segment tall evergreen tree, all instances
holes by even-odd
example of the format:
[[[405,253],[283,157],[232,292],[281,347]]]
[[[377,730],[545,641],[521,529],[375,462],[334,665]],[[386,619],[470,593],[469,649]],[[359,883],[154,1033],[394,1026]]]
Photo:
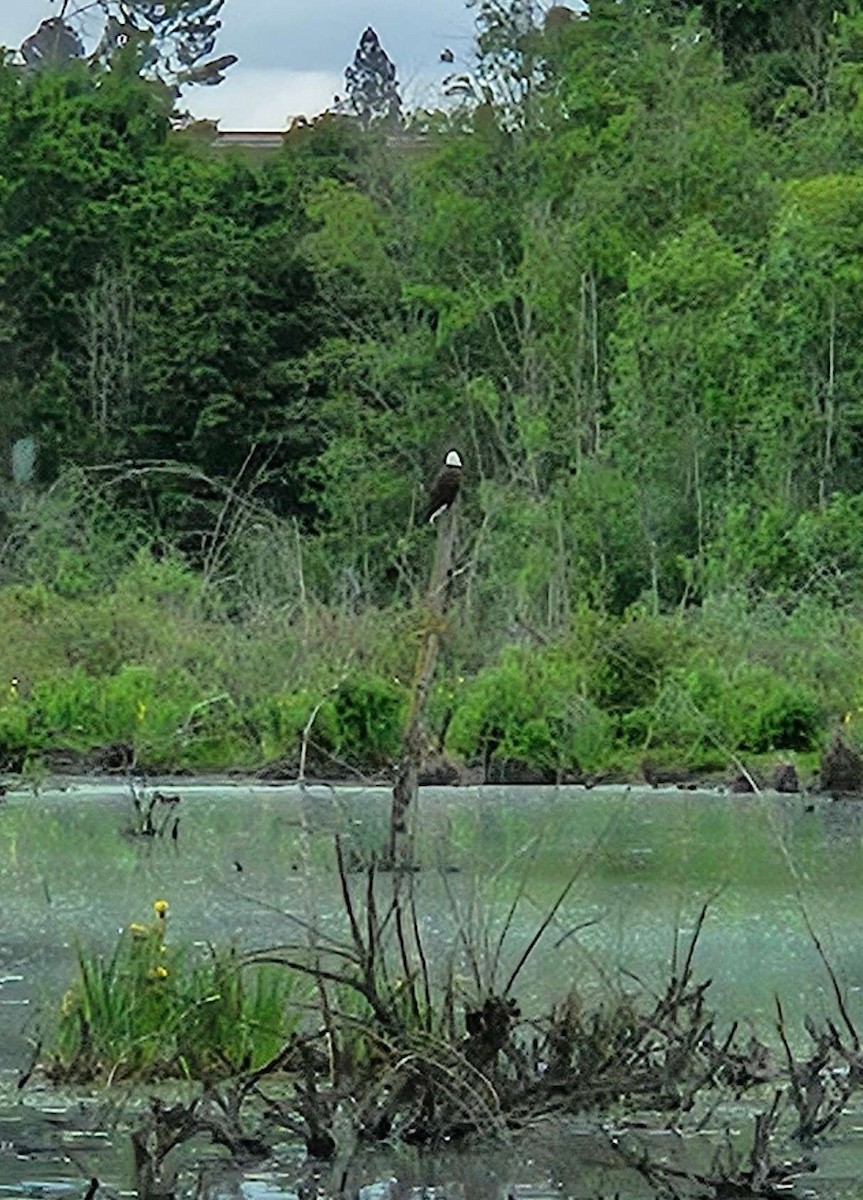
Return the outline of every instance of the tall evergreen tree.
[[[365,127],[376,121],[382,121],[391,125],[399,125],[402,120],[402,101],[398,88],[397,69],[383,48],[375,30],[369,25],[362,35],[352,63],[345,70],[346,96],[342,104],[343,110],[358,117]]]

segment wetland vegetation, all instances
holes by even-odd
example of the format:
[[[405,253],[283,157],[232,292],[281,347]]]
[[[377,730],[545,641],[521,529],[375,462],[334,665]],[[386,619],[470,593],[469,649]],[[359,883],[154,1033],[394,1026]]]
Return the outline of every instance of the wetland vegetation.
[[[214,149],[211,129],[178,120],[166,89],[140,75],[135,44],[114,63],[74,62],[37,72],[0,62],[0,448],[0,768],[26,782],[0,814],[1,870],[43,943],[67,938],[52,876],[15,812],[53,771],[85,770],[122,777],[96,877],[156,878],[169,862],[224,915],[250,871],[219,839],[249,820],[223,811],[208,843],[172,792],[147,790],[153,772],[245,772],[301,781],[299,835],[254,899],[282,922],[277,940],[175,934],[167,899],[121,916],[122,932],[55,948],[65,972],[18,1082],[155,1089],[127,1124],[141,1200],[173,1197],[177,1154],[204,1137],[247,1164],[299,1145],[329,1173],[318,1194],[351,1195],[364,1146],[439,1148],[518,1136],[578,1115],[633,1194],[778,1197],[820,1171],[828,1139],[853,1112],[863,1074],[858,1011],[810,912],[805,877],[771,808],[768,852],[747,870],[780,873],[828,1000],[811,1009],[776,988],[766,1011],[714,1011],[717,981],[701,975],[705,880],[726,885],[725,844],[753,812],[719,807],[674,887],[699,890],[696,917],[659,978],[643,979],[632,943],[612,964],[567,957],[603,914],[570,911],[572,888],[595,859],[624,896],[618,945],[649,893],[635,886],[652,858],[679,852],[667,836],[605,855],[603,794],[553,870],[500,881],[501,855],[530,859],[534,791],[514,801],[512,828],[493,827],[487,906],[458,879],[479,840],[460,844],[457,808],[440,863],[386,853],[386,836],[356,839],[362,793],[345,821],[320,780],[437,782],[562,783],[740,774],[750,786],[780,765],[809,783],[818,761],[834,766],[831,791],[863,794],[863,579],[861,286],[863,15],[851,1],[696,6],[684,0],[593,0],[588,16],[517,0],[478,0],[476,61],[449,86],[464,102],[375,122],[334,112],[292,125],[279,149],[261,159]],[[445,612],[426,602],[434,535],[418,525],[423,486],[453,444],[466,462]],[[854,887],[819,850],[819,881],[854,912]],[[683,1135],[674,1153],[652,1153],[651,1133]],[[265,846],[281,845],[284,813],[273,814]],[[555,837],[573,796],[556,790]],[[32,950],[13,921],[9,955]],[[311,878],[333,894],[324,920]],[[413,809],[400,833],[423,840]],[[821,811],[798,800],[794,822]]]
[[[12,584],[0,592],[0,612],[5,633],[0,659],[8,681],[0,705],[0,750],[6,771],[181,772],[264,771],[273,778],[297,778],[304,732],[308,740],[305,774],[317,778],[388,779],[398,758],[416,649],[426,621],[421,603],[395,612],[327,610],[315,604],[287,615],[273,593],[271,609],[229,617],[218,600],[204,595],[200,576],[177,555],[154,562],[143,547],[111,577],[71,598],[42,583]],[[708,776],[727,781],[741,759],[768,784],[778,761],[793,761],[807,784],[823,749],[840,726],[850,745],[857,745],[863,669],[863,629],[853,614],[806,600],[788,614],[777,600],[761,600],[756,610],[739,596],[726,596],[684,613],[654,614],[638,606],[621,616],[582,609],[555,640],[506,645],[472,671],[456,611],[428,701],[426,753],[430,769],[451,768],[451,774],[432,781],[553,782],[621,778]]]
[[[0,423],[7,475],[2,489],[0,754],[7,767],[281,768],[296,774],[300,738],[312,714],[309,773],[386,772],[397,753],[432,541],[414,522],[424,486],[453,442],[467,464],[448,630],[429,712],[429,750],[503,779],[633,775],[648,767],[730,771],[736,762],[796,758],[805,776],[838,723],[857,741],[863,659],[861,584],[859,277],[861,18],[852,4],[708,5],[596,1],[590,17],[491,0],[477,4],[477,59],[453,85],[464,102],[378,124],[333,113],[292,126],[281,148],[260,159],[212,149],[210,128],[172,128],[170,97],[131,69],[70,62],[62,71],[24,72],[10,60],[0,67],[0,276],[4,369]],[[34,476],[21,475],[21,447],[35,449]]]
[[[324,1196],[352,1196],[382,1152],[473,1153],[480,1144],[529,1143],[550,1125],[574,1120],[605,1163],[603,1179],[627,1195],[779,1197],[800,1184],[818,1189],[825,1148],[847,1137],[859,1099],[859,1002],[844,985],[860,964],[854,936],[832,965],[809,915],[835,892],[837,929],[845,894],[802,798],[791,798],[779,829],[767,801],[728,798],[711,817],[709,798],[648,800],[618,792],[590,802],[572,792],[533,803],[521,817],[513,797],[501,793],[478,814],[475,801],[437,799],[449,816],[432,832],[419,825],[418,871],[401,874],[376,868],[374,847],[386,833],[385,796],[347,799],[329,814],[319,799],[276,792],[250,816],[224,814],[243,793],[208,802],[221,849],[206,887],[221,893],[217,927],[244,895],[217,870],[231,824],[259,825],[257,852],[245,860],[258,892],[243,898],[250,911],[264,902],[270,934],[227,953],[199,940],[182,950],[166,900],[155,901],[152,918],[80,948],[72,987],[41,1012],[40,1065],[56,1083],[107,1084],[118,1096],[113,1137],[132,1136],[138,1195],[187,1194],[189,1165],[210,1141],[245,1171],[285,1158],[285,1145],[304,1145]],[[723,963],[751,905],[766,911],[781,897],[781,925],[800,927],[784,976],[765,970],[757,952],[745,971],[710,982],[702,939],[719,937]],[[181,882],[200,853],[140,839],[150,870],[191,896]],[[672,904],[639,920],[630,949],[614,944],[614,904],[625,922],[639,888]],[[295,903],[279,910],[275,846],[301,856]],[[147,1082],[152,1100],[126,1109],[129,1084]],[[660,857],[638,870],[627,849],[645,844]],[[807,870],[824,894],[787,895]],[[690,901],[680,929],[667,924],[684,886]],[[802,995],[778,996],[802,971],[810,982]],[[182,928],[187,939],[211,905],[207,898]],[[648,929],[653,942],[672,951],[631,950]],[[490,869],[485,838],[495,832],[498,868]],[[638,813],[654,804],[662,813],[637,830]],[[93,830],[118,808],[83,818]],[[200,799],[189,819],[204,837]],[[580,846],[576,856],[560,847],[560,832]],[[568,1194],[583,1194],[559,1161]],[[784,935],[763,929],[764,951]],[[859,840],[849,839],[845,854],[859,857]],[[674,1146],[654,1140],[663,1130],[674,1134]],[[110,824],[98,840],[118,838]],[[285,823],[285,806],[301,820]]]

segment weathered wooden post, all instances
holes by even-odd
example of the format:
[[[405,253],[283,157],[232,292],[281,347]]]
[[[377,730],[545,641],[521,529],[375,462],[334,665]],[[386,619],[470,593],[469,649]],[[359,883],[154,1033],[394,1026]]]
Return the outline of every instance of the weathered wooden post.
[[[458,503],[457,498],[437,521],[436,551],[426,598],[426,615],[419,646],[400,760],[393,792],[388,860],[392,869],[409,869],[413,863],[414,849],[413,829],[418,793],[418,776],[424,749],[424,721],[430,687],[433,681],[445,623],[445,613],[452,577],[452,565],[456,536]]]

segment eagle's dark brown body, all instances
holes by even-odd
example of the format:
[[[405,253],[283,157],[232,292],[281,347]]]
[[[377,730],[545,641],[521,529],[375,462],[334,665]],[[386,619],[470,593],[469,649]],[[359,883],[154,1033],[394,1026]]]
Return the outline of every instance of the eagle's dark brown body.
[[[456,452],[451,451],[430,489],[423,520],[432,523],[452,506],[458,494],[462,479],[462,470],[461,461]]]

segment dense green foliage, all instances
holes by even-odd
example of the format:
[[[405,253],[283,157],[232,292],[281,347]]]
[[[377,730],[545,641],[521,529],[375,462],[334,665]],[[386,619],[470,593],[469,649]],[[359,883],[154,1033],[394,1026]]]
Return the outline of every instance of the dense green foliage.
[[[161,94],[121,71],[26,75],[0,68],[0,439],[38,435],[38,488],[4,489],[4,671],[22,684],[0,715],[6,753],[68,741],[129,741],[150,761],[248,762],[291,753],[314,708],[320,739],[333,754],[383,765],[396,749],[430,538],[413,524],[422,486],[449,445],[459,445],[467,465],[459,570],[436,719],[452,750],[471,757],[490,750],[558,767],[607,763],[661,746],[683,757],[815,748],[831,723],[857,707],[863,543],[863,358],[857,333],[863,319],[863,18],[854,3],[712,4],[595,0],[589,19],[539,18],[530,4],[478,4],[478,68],[460,87],[484,103],[452,114],[418,114],[401,140],[332,116],[292,130],[281,152],[259,163],[212,152],[192,131],[172,134]]]

